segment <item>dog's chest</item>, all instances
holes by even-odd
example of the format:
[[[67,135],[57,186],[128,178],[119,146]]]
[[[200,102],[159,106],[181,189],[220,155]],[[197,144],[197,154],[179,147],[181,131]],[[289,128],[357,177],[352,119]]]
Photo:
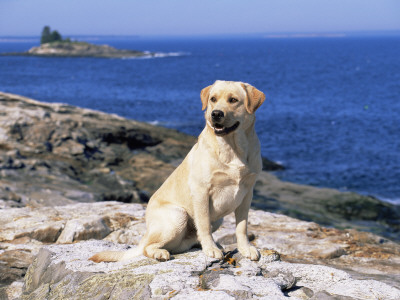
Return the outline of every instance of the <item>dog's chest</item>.
[[[216,220],[234,211],[242,202],[246,195],[253,187],[256,176],[256,174],[251,172],[247,166],[236,166],[217,171],[212,174],[212,185],[210,191],[210,214],[212,221]]]

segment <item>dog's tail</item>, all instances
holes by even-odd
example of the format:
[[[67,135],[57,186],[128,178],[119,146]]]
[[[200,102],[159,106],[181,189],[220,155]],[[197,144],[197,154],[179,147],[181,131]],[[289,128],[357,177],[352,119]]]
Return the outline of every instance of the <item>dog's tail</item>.
[[[140,247],[135,247],[135,248],[127,250],[128,251],[104,251],[96,254],[89,258],[89,260],[90,260],[97,263],[102,262],[113,262],[129,260],[130,259],[140,255],[143,254],[143,249]]]

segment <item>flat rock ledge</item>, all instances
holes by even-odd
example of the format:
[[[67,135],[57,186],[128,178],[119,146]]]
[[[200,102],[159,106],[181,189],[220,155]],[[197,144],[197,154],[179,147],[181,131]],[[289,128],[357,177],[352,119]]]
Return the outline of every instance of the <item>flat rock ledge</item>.
[[[207,299],[211,297],[220,299],[400,299],[400,279],[398,271],[400,264],[400,245],[369,233],[352,230],[344,231],[322,227],[315,223],[302,221],[282,215],[251,209],[249,216],[249,229],[251,242],[261,250],[262,258],[257,263],[244,258],[236,250],[234,215],[228,215],[220,229],[214,233],[214,239],[224,247],[225,259],[220,261],[206,257],[199,248],[173,256],[171,261],[161,262],[141,256],[127,262],[95,264],[87,259],[95,253],[106,250],[123,250],[137,245],[145,230],[144,216],[145,205],[114,202],[80,203],[62,206],[11,208],[0,210],[0,299]]]
[[[386,284],[371,280],[354,280],[347,272],[324,266],[289,263],[280,261],[275,251],[263,250],[260,261],[254,262],[244,258],[236,252],[228,252],[223,261],[212,259],[204,255],[201,250],[196,249],[183,254],[174,255],[172,261],[160,262],[141,256],[126,262],[96,264],[88,260],[92,253],[105,250],[125,250],[127,246],[114,244],[110,242],[92,240],[68,245],[55,245],[42,248],[30,267],[25,277],[24,290],[21,299],[167,299],[234,299],[321,299],[321,295],[326,295],[326,299],[400,299],[400,291]]]

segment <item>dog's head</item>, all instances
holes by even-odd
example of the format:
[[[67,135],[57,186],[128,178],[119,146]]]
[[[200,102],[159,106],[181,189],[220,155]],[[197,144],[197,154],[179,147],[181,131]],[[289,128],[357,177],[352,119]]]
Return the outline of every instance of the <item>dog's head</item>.
[[[214,84],[204,88],[201,92],[202,110],[206,109],[205,116],[208,127],[209,125],[217,136],[223,136],[227,135],[241,127],[244,130],[254,123],[254,114],[257,109],[265,100],[265,95],[254,87],[246,83],[227,81],[221,81],[217,80]]]

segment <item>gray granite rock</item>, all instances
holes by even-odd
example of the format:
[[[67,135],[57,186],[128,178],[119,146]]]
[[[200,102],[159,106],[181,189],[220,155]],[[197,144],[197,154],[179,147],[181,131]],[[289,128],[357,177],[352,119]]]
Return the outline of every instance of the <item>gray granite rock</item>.
[[[185,155],[196,141],[193,137],[171,130],[87,109],[83,109],[59,103],[52,104],[40,102],[19,96],[0,92],[0,208],[32,206],[55,206],[78,202],[89,202],[109,200],[117,200],[123,202],[146,202],[154,191],[175,167],[170,162]]]
[[[42,248],[27,272],[21,299],[130,299],[134,298],[149,299],[185,298],[204,299],[209,296],[219,299],[286,299],[289,293],[285,292],[295,288],[308,288],[306,295],[324,295],[333,299],[400,299],[400,290],[383,283],[371,280],[355,280],[347,272],[324,266],[299,264],[276,261],[265,264],[256,263],[246,264],[243,257],[240,261],[247,269],[254,268],[253,272],[235,272],[236,267],[229,255],[222,262],[205,256],[201,250],[194,249],[182,254],[174,255],[172,261],[160,262],[141,256],[135,258],[128,262],[106,263],[95,264],[89,260],[91,254],[99,251],[127,249],[127,246],[108,242],[91,240],[74,244],[46,246]],[[290,298],[299,299],[294,294]]]
[[[352,297],[363,292],[363,283],[368,283],[368,291],[377,297],[388,291],[394,295],[400,286],[399,268],[400,264],[400,245],[388,241],[381,245],[379,237],[366,233],[323,228],[314,223],[297,220],[286,216],[261,211],[249,210],[249,229],[253,244],[260,248],[262,256],[257,263],[244,258],[236,249],[236,242],[233,238],[235,223],[233,215],[228,215],[219,230],[214,233],[215,239],[220,241],[225,250],[225,258],[223,262],[207,258],[199,249],[175,256],[170,262],[162,263],[141,256],[127,265],[123,263],[105,263],[95,264],[86,259],[98,252],[104,250],[127,249],[136,245],[145,232],[144,215],[146,206],[139,204],[125,204],[117,202],[101,202],[96,203],[80,203],[57,207],[25,208],[13,208],[0,210],[0,243],[0,257],[2,274],[8,274],[2,280],[2,284],[7,286],[0,289],[0,293],[14,295],[22,292],[20,281],[25,281],[24,298],[29,299],[55,299],[64,292],[66,298],[93,285],[101,290],[102,295],[113,298],[141,295],[163,298],[174,297],[221,297],[239,299],[255,297],[282,297],[290,295],[295,299],[307,299],[320,292]],[[322,252],[339,244],[347,253],[339,257],[324,258],[317,252],[318,246]],[[143,283],[146,287],[133,284],[133,281]],[[124,273],[128,267],[135,269]],[[238,287],[231,291],[231,286]],[[32,261],[29,271],[26,270]]]

